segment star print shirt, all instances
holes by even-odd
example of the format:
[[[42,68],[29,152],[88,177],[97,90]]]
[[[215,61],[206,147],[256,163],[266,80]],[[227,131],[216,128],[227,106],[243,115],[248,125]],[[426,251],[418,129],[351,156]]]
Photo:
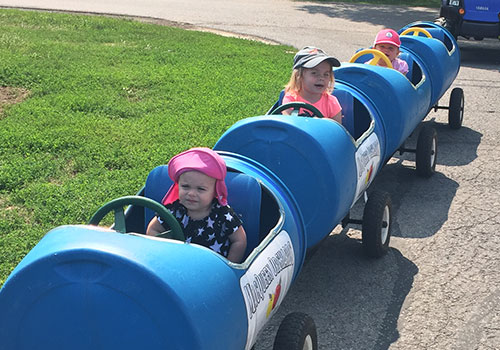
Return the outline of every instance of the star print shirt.
[[[193,220],[187,213],[187,208],[177,200],[170,204],[165,205],[166,209],[174,215],[183,230],[186,238],[186,242],[191,243],[199,244],[209,248],[222,255],[227,258],[230,244],[229,236],[237,230],[242,224],[240,219],[230,206],[221,206],[215,198],[209,215],[203,219],[197,220]],[[158,221],[162,224],[164,223],[158,216]]]

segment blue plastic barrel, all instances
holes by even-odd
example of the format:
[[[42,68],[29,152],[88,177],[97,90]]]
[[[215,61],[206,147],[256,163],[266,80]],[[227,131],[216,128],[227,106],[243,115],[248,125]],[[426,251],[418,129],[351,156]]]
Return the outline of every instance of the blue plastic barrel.
[[[248,118],[237,122],[222,135],[214,147],[215,150],[233,152],[255,160],[266,167],[279,178],[292,194],[297,203],[305,223],[308,248],[313,246],[330,233],[346,213],[352,202],[356,189],[356,167],[354,155],[355,146],[351,137],[344,128],[333,120],[291,116],[261,116]]]
[[[112,232],[89,226],[61,226],[49,232],[21,262],[7,280],[0,293],[0,334],[3,348],[11,350],[32,349],[199,349],[245,348],[246,332],[234,333],[234,325],[239,324],[243,330],[246,325],[245,305],[239,289],[239,275],[220,258],[207,249],[185,244],[168,242]],[[212,334],[231,335],[213,338]],[[202,281],[201,276],[211,276]],[[196,256],[196,259],[186,259],[190,256]]]
[[[229,171],[236,171],[253,177],[261,183],[262,191],[267,198],[262,197],[261,206],[261,223],[260,227],[262,240],[269,235],[269,231],[264,223],[266,222],[268,213],[266,208],[270,207],[265,201],[271,201],[278,209],[281,214],[276,226],[272,230],[277,231],[285,230],[290,238],[293,246],[294,256],[294,266],[293,280],[296,278],[305,260],[309,238],[306,234],[306,227],[300,205],[296,200],[293,193],[279,177],[268,168],[262,164],[241,154],[223,151],[218,151],[224,160]],[[228,199],[232,196],[229,192]]]
[[[416,87],[406,77],[394,69],[357,63],[343,63],[341,67],[335,69],[336,89],[346,89],[352,91],[362,104],[371,111],[375,122],[375,131],[380,140],[383,160],[389,159],[427,114],[431,95],[429,81],[423,79]]]
[[[425,29],[432,35],[432,39],[425,36],[403,35],[400,37],[401,41],[401,49],[411,53],[419,58],[422,63],[422,69],[431,86],[431,99],[429,109],[436,105],[439,100],[449,88],[455,79],[460,69],[460,53],[457,42],[451,34],[445,29],[434,23],[421,21],[412,23],[404,27],[397,32],[401,33],[408,28],[419,27]]]

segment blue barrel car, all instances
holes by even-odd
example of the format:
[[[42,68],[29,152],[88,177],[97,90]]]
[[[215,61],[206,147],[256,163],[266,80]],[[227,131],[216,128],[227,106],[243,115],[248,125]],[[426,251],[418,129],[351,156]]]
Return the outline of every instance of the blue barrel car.
[[[463,115],[463,93],[455,107],[439,107],[438,101],[454,81],[459,69],[459,52],[454,38],[447,31],[432,23],[419,22],[401,29],[403,54],[412,72],[405,76],[394,70],[361,63],[355,58],[335,69],[336,84],[334,93],[341,103],[344,115],[343,125],[323,118],[306,118],[296,114],[284,116],[279,113],[285,108],[315,108],[304,104],[290,106],[277,104],[265,115],[239,120],[222,135],[213,148],[225,159],[227,167],[228,202],[241,218],[247,234],[248,244],[243,263],[235,264],[206,247],[183,242],[183,233],[160,203],[171,183],[166,164],[152,170],[137,195],[116,199],[101,207],[86,225],[64,225],[49,231],[11,273],[0,292],[0,336],[3,348],[11,350],[38,349],[186,349],[190,350],[251,349],[268,320],[274,315],[300,272],[307,254],[339,224],[362,223],[363,247],[370,256],[381,257],[388,251],[392,225],[391,201],[387,193],[367,190],[386,162],[398,151],[409,151],[403,144],[431,109],[450,108],[450,127],[460,127]],[[273,346],[274,350],[317,349],[317,334],[312,318],[302,313],[292,313],[283,319]],[[417,173],[429,177],[435,170],[437,146],[435,129],[420,132],[416,151]],[[146,226],[156,212],[170,223],[171,230],[161,237],[145,236]],[[353,205],[363,196],[366,200],[362,221],[351,219],[349,213]],[[114,225],[110,228],[97,226],[108,212],[114,212]],[[418,35],[404,35],[407,30]]]
[[[0,293],[0,334],[5,349],[138,349],[250,349],[268,318],[275,313],[303,264],[306,246],[303,219],[291,194],[278,178],[256,162],[238,155],[222,153],[229,170],[226,180],[231,205],[243,220],[248,238],[248,249],[245,260],[240,264],[235,264],[209,249],[195,244],[185,244],[177,240],[152,237],[143,234],[151,217],[162,209],[155,206],[165,194],[171,182],[166,164],[153,169],[138,196],[120,198],[105,205],[89,222],[96,225],[107,211],[115,211],[115,230],[91,225],[74,225],[58,227],[47,233],[10,275]],[[127,204],[132,204],[124,214],[123,206]]]

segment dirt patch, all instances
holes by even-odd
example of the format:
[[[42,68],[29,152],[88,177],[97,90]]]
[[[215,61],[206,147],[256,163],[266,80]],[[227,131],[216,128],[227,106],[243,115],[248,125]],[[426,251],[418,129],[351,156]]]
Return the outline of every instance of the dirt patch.
[[[6,87],[0,86],[0,119],[2,118],[3,110],[6,106],[14,104],[19,103],[25,100],[29,94],[28,90],[22,88],[10,87]]]

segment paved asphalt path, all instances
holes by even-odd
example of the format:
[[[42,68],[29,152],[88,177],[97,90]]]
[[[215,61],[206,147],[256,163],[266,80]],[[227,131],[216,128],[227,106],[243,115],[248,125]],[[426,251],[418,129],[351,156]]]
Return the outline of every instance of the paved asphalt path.
[[[390,191],[394,204],[395,226],[389,254],[380,260],[369,260],[362,255],[358,229],[335,230],[308,261],[278,311],[261,334],[255,350],[270,349],[279,323],[288,312],[297,311],[309,312],[317,324],[320,349],[406,349],[500,349],[500,240],[499,227],[500,197],[498,188],[500,156],[499,146],[500,134],[500,41],[495,40],[478,42],[459,40],[463,61],[460,72],[452,87],[462,87],[465,94],[465,118],[463,128],[454,132],[447,127],[447,111],[431,112],[424,123],[434,124],[438,131],[439,143],[437,173],[430,179],[417,178],[413,167],[412,156],[397,158],[385,167],[377,178],[374,187]],[[433,20],[437,15],[437,9],[333,4],[279,0],[38,0],[0,0],[0,6],[12,6],[142,16],[177,22],[188,28],[199,27],[241,34],[295,46],[316,45],[346,62],[357,49],[369,46],[377,30],[385,26],[397,29],[415,20]],[[448,105],[449,90],[440,102]],[[356,205],[353,211],[359,213],[362,206]]]

